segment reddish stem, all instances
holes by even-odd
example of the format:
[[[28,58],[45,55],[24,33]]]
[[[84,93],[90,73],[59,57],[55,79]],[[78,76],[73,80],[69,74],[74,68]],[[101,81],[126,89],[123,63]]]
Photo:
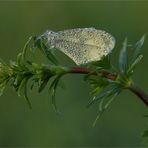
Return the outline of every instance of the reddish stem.
[[[117,77],[117,75],[104,70],[102,70],[98,73],[94,72],[91,72],[89,69],[80,67],[76,67],[72,68],[69,72],[69,73],[73,73],[86,74],[98,75],[102,76],[101,75],[111,80],[115,81],[115,80]]]
[[[133,83],[129,89],[136,95],[148,106],[148,95],[140,88]]]

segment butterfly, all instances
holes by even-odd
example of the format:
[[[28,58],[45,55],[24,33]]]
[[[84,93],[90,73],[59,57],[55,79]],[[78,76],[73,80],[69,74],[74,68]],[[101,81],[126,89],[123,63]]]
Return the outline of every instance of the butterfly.
[[[46,38],[46,44],[50,51],[51,50],[54,48],[57,49],[61,51],[74,61],[77,65],[87,64],[88,63],[101,60],[102,58],[103,57],[107,55],[111,52],[115,45],[115,38],[109,33],[103,30],[99,30],[94,28],[78,28],[74,29],[69,29],[61,31],[56,32],[49,30],[46,31],[42,36],[45,40]]]

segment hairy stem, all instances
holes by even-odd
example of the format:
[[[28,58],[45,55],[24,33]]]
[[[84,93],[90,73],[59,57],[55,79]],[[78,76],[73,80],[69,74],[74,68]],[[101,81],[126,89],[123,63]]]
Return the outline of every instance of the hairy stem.
[[[133,83],[132,84],[128,89],[137,96],[138,96],[139,99],[144,102],[147,107],[148,105],[148,94],[141,89]],[[68,72],[69,73],[86,74],[98,75],[98,73],[94,72],[92,73],[89,69],[81,67],[73,67],[75,68],[71,68]],[[115,81],[117,77],[117,74],[114,74],[104,70],[103,70],[99,72],[99,75],[107,78],[108,79]]]

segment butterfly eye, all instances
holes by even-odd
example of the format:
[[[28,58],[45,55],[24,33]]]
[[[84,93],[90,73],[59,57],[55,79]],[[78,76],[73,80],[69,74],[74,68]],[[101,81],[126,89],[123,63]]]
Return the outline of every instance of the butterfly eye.
[[[48,35],[52,35],[54,32],[53,31],[49,31],[48,29]]]

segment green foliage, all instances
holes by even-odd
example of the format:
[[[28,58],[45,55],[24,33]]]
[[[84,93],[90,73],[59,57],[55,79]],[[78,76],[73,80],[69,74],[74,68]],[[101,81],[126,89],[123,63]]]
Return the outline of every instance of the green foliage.
[[[0,63],[0,95],[4,94],[3,93],[3,91],[7,84],[10,80],[12,85],[15,89],[18,94],[18,96],[24,96],[30,109],[32,109],[32,106],[29,98],[27,93],[28,91],[28,84],[30,80],[32,84],[30,88],[32,90],[33,87],[37,82],[38,86],[38,91],[39,93],[42,92],[47,85],[50,78],[55,77],[55,78],[51,85],[49,89],[52,93],[52,102],[55,108],[56,104],[54,103],[55,101],[55,94],[58,82],[60,79],[62,75],[67,69],[62,67],[56,66],[55,64],[57,64],[55,58],[52,58],[52,56],[47,56],[49,59],[55,65],[49,64],[51,65],[43,65],[45,64],[40,65],[32,62],[26,59],[27,50],[31,48],[30,44],[33,38],[31,36],[25,45],[22,52],[18,54],[17,59],[17,61],[10,61],[10,64],[8,65],[1,60]],[[39,44],[43,46],[38,46],[41,51],[45,51],[45,47],[43,43],[42,42]]]
[[[133,51],[132,57],[129,57],[128,50],[128,43],[127,38],[124,40],[122,49],[121,50],[119,56],[119,71],[114,71],[114,67],[112,67],[111,60],[111,58],[106,57],[101,61],[92,64],[92,69],[96,71],[95,72],[99,74],[102,70],[108,71],[113,73],[114,72],[117,74],[116,79],[112,81],[99,75],[96,75],[96,77],[92,79],[92,75],[88,75],[86,78],[86,80],[88,80],[92,87],[91,98],[93,98],[89,101],[88,106],[89,107],[95,103],[99,102],[99,112],[93,125],[93,127],[96,123],[96,122],[102,114],[108,107],[117,95],[119,95],[121,91],[125,89],[129,89],[132,85],[132,74],[135,67],[140,61],[142,58],[143,57],[141,53],[140,52],[144,41],[145,35],[136,43],[134,53]],[[132,61],[130,63],[128,59],[132,59]]]
[[[136,60],[139,56],[141,53],[141,49],[144,43],[145,37],[146,36],[145,33],[137,43],[136,42],[135,49],[134,54],[133,55],[132,62],[133,64],[135,60],[136,62]]]
[[[140,62],[143,57],[143,55],[141,53],[141,49],[144,43],[145,37],[145,35],[143,35],[140,40],[136,43],[134,52],[133,53],[132,60],[130,65],[127,71],[127,72],[129,76],[132,75],[132,74],[134,70],[136,65]]]
[[[110,63],[111,58],[111,54],[108,55],[103,57],[103,59],[99,61],[94,62],[93,61],[90,65],[91,70],[94,66],[94,70],[99,69],[99,70],[102,69],[106,69],[110,70],[111,68],[111,61]]]
[[[128,58],[127,45],[127,37],[123,43],[123,47],[120,52],[119,59],[119,67],[121,74],[126,75],[127,74],[128,64]]]
[[[51,62],[56,65],[58,65],[58,62],[53,53],[53,50],[49,49],[48,48],[45,43],[46,41],[44,38],[40,37],[34,37],[34,48],[37,48],[41,50],[41,53],[42,51],[44,55],[45,53],[45,55],[49,60]]]
[[[10,66],[6,64],[3,60],[0,59],[0,97],[2,95],[5,88],[7,84],[10,80],[12,75],[13,75],[13,71],[11,70]]]
[[[58,75],[57,75],[51,84],[49,89],[49,93],[51,93],[52,99],[52,104],[56,112],[58,113],[56,102],[55,96],[58,84],[63,74],[62,73]]]
[[[0,64],[0,94],[2,94],[5,87],[10,80],[12,85],[15,89],[19,96],[24,96],[31,110],[32,106],[30,100],[27,93],[29,88],[32,90],[33,86],[37,84],[39,93],[43,91],[48,85],[48,82],[51,81],[49,88],[49,94],[51,94],[51,101],[54,108],[56,112],[58,111],[55,97],[57,88],[59,85],[59,81],[61,80],[62,76],[68,73],[72,73],[71,68],[59,66],[57,61],[51,49],[46,46],[46,40],[41,37],[30,37],[24,47],[22,52],[18,54],[16,62],[10,60],[10,64],[5,64],[1,59]],[[85,75],[84,80],[88,82],[93,90],[90,93],[91,97],[88,104],[88,107],[92,106],[95,103],[99,103],[99,110],[98,115],[93,125],[95,125],[96,122],[102,114],[109,106],[116,96],[118,96],[122,90],[126,89],[130,89],[132,85],[132,76],[135,66],[139,63],[142,58],[141,49],[144,42],[145,34],[135,45],[135,49],[133,52],[132,57],[129,57],[128,50],[128,43],[127,39],[124,40],[122,48],[119,55],[119,71],[114,70],[114,68],[111,63],[111,54],[105,57],[100,61],[96,62],[92,62],[92,63],[78,68],[85,68],[89,69],[89,73]],[[26,57],[28,49],[32,49],[30,51],[34,49],[39,49],[48,59],[52,63],[47,65],[43,64],[38,64],[31,61]],[[28,83],[33,85],[28,88]]]

